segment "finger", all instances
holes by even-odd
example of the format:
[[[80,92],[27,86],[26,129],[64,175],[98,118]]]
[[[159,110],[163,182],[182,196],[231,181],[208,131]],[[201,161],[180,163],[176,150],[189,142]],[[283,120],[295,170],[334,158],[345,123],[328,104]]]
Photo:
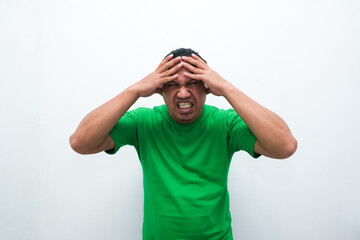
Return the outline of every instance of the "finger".
[[[198,67],[198,63],[194,58],[186,56],[182,56],[182,59],[183,61],[188,63],[196,67]]]
[[[208,66],[206,62],[201,58],[195,54],[192,54],[192,58],[196,60],[198,64],[198,67],[204,69],[208,68]]]
[[[183,63],[184,62],[181,62],[175,66],[172,67],[160,75],[163,76],[170,76],[177,72],[181,67],[182,69]]]
[[[159,65],[156,70],[160,69],[161,67],[172,59],[174,55],[172,54],[169,55],[163,59]]]
[[[185,56],[182,57],[182,60],[187,62],[199,68],[204,69],[206,68],[207,64],[200,58],[196,55],[194,54],[193,53],[191,57]],[[195,58],[196,57],[198,58]]]
[[[169,61],[162,65],[159,69],[160,72],[164,72],[171,68],[177,63],[181,61],[181,57],[176,57],[178,58],[175,58]]]
[[[207,65],[207,63],[202,59],[198,56],[196,54],[192,53],[191,57],[192,55],[192,59],[193,58],[198,61],[199,61],[203,64]]]
[[[203,76],[199,74],[190,73],[188,72],[184,72],[184,73],[188,78],[196,80],[200,80],[203,81]]]
[[[178,78],[178,74],[173,74],[175,75],[172,75],[168,77],[166,77],[162,79],[161,87],[162,89],[163,84],[164,84],[171,81],[176,80]]]
[[[183,62],[182,64],[184,68],[185,68],[191,72],[191,73],[198,74],[203,72],[203,70],[194,66],[193,65],[186,62]]]

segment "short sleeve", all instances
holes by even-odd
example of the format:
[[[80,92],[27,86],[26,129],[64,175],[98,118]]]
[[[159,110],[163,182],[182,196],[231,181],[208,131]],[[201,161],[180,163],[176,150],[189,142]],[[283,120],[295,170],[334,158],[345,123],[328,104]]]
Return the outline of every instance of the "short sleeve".
[[[125,113],[121,118],[115,125],[109,133],[109,134],[112,138],[115,144],[115,148],[114,149],[106,150],[105,152],[109,154],[115,154],[122,146],[126,145],[130,145],[135,146],[137,142],[137,135],[136,110],[135,110]]]
[[[229,151],[233,152],[237,152],[238,151],[243,150],[249,153],[252,157],[257,158],[262,156],[254,152],[254,146],[256,141],[256,137],[252,132],[248,126],[246,124],[238,115],[234,110],[229,110],[228,113],[227,118],[229,142]]]

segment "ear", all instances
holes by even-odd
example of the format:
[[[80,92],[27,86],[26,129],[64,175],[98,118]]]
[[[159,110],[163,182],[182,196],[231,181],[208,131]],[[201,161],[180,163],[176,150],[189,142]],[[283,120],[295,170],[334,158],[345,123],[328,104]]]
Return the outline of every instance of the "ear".
[[[210,93],[210,91],[208,87],[204,82],[203,84],[205,89],[205,93],[208,94]]]
[[[162,95],[163,91],[162,92],[162,88],[157,88],[155,91],[155,93],[157,93],[161,95]]]

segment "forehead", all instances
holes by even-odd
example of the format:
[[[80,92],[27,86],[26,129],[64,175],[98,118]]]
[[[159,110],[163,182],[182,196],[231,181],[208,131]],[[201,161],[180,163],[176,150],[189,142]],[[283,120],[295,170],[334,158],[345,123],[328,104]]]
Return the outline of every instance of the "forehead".
[[[185,68],[182,68],[180,69],[175,73],[178,74],[178,78],[173,81],[174,82],[187,82],[193,79],[190,78],[184,74],[185,72],[190,73],[192,73]]]
[[[180,74],[184,74],[184,72],[186,72],[190,73],[191,72],[184,67],[182,67],[175,73]]]

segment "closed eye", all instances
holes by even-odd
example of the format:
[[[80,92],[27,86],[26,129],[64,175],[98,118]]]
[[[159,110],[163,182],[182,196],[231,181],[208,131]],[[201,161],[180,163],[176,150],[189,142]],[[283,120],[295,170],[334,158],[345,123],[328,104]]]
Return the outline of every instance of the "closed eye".
[[[165,87],[172,87],[177,85],[177,83],[173,82],[169,82],[165,84]]]
[[[191,84],[195,84],[193,85],[198,84],[202,83],[202,81],[198,80],[192,80],[188,83]]]

